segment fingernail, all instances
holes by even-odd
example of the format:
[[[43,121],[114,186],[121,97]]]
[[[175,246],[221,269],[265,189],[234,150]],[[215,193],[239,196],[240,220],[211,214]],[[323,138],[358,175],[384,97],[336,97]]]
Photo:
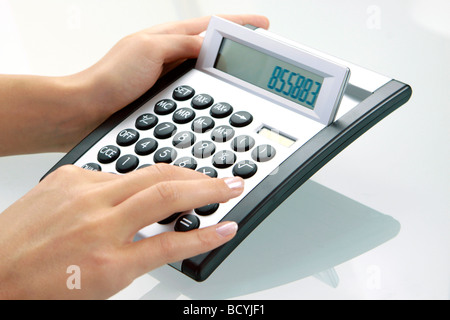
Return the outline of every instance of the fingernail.
[[[231,177],[233,178],[228,178],[224,179],[225,182],[229,188],[233,190],[242,189],[244,185],[244,183],[242,179],[238,177]]]
[[[216,229],[216,231],[219,235],[223,237],[227,237],[237,232],[238,226],[236,222],[228,222],[218,226]]]

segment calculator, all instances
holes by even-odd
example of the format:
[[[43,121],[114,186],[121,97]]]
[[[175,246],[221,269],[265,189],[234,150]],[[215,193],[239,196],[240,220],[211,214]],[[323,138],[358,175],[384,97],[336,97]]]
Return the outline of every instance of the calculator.
[[[186,61],[164,76],[144,95],[113,115],[83,140],[57,163],[47,174],[65,164],[74,164],[87,170],[124,174],[159,163],[166,163],[200,172],[213,178],[239,176],[245,179],[245,188],[241,196],[224,203],[213,203],[184,212],[175,213],[163,220],[145,227],[136,234],[135,241],[168,231],[184,232],[217,224],[222,221],[236,221],[239,226],[237,234],[231,241],[211,251],[170,265],[198,282],[207,279],[221,263],[274,209],[324,165],[353,141],[394,110],[408,101],[412,91],[408,85],[382,76],[279,37],[267,31],[251,26],[243,26],[212,16],[198,59]]]

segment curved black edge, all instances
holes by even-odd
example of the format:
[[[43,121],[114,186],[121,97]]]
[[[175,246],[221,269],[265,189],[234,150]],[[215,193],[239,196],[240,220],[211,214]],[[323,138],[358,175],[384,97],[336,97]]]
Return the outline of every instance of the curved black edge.
[[[399,107],[407,102],[411,96],[412,90],[410,86],[395,80],[391,80],[347,113],[332,124],[323,129],[280,165],[277,173],[267,177],[232,209],[221,221],[236,221],[239,226],[238,232],[232,240],[224,245],[212,251],[182,261],[182,272],[197,281],[205,281],[210,275],[222,262],[252,231],[260,223],[288,197],[322,167],[335,156],[373,126]]]
[[[88,150],[122,121],[132,113],[177,79],[195,67],[196,59],[192,59],[186,61],[160,78],[151,89],[146,92],[139,98],[122,109],[116,112],[92,132],[70,151],[45,174],[41,179],[41,181],[49,174],[61,166],[74,163]]]

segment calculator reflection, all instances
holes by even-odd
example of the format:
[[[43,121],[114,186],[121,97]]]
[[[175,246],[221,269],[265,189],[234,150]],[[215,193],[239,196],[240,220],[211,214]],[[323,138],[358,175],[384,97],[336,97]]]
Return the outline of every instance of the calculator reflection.
[[[148,274],[160,282],[140,299],[175,299],[182,296],[192,299],[227,299],[269,289],[296,281],[310,276],[314,276],[332,287],[339,286],[339,275],[334,272],[334,267],[370,250],[395,237],[401,228],[399,222],[389,216],[376,211],[317,183],[309,180],[286,200],[243,241],[206,281],[198,283],[168,266],[152,271]]]

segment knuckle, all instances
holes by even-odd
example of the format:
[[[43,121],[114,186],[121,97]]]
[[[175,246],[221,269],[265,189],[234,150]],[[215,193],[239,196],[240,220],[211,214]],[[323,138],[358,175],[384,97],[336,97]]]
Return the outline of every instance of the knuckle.
[[[126,42],[128,43],[126,44],[134,44],[147,45],[149,40],[151,40],[151,38],[147,33],[143,32],[138,32],[131,34],[124,37],[121,41]]]
[[[53,180],[59,180],[68,176],[77,176],[82,169],[74,165],[65,165],[58,168],[54,171],[48,175],[48,179]]]
[[[161,201],[166,202],[171,202],[176,201],[179,197],[179,193],[178,191],[172,182],[168,181],[164,181],[155,185],[156,190],[159,194]]]
[[[175,170],[174,171],[175,166],[167,164],[162,163],[158,163],[150,167],[151,170],[156,171],[156,175],[157,174],[165,178],[166,178],[170,179],[173,175]]]

